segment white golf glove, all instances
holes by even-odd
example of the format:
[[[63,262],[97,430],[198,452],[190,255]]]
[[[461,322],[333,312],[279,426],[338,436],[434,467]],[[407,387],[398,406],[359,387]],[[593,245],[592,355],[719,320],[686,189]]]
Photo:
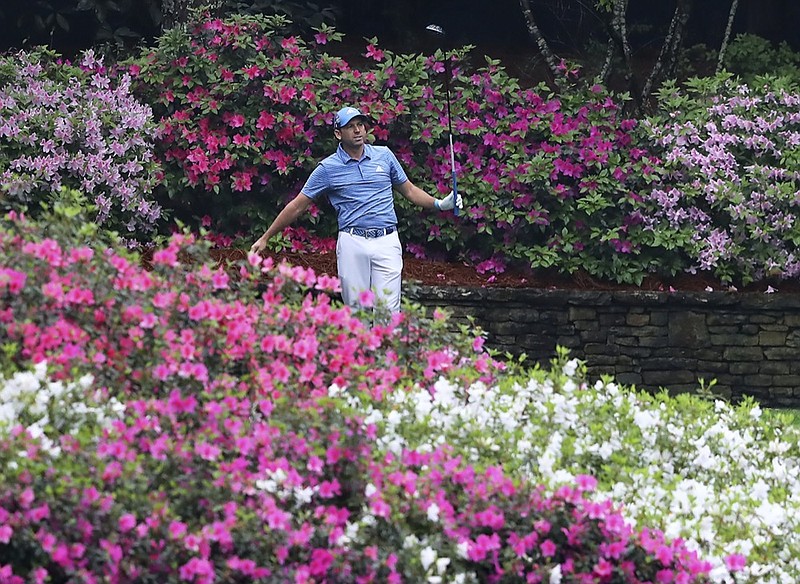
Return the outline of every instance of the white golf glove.
[[[453,191],[451,191],[445,198],[441,199],[437,199],[434,201],[436,209],[443,211],[451,210],[457,205],[459,209],[463,209],[463,202],[461,194],[459,192],[455,197]]]

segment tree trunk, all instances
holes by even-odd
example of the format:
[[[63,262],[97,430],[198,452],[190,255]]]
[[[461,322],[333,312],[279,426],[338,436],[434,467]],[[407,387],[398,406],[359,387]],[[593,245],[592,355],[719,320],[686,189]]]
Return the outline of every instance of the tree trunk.
[[[731,34],[734,20],[739,4],[738,0],[732,0],[727,24],[720,48],[716,69],[716,73],[720,73],[723,68],[723,64]]]
[[[558,58],[553,52],[540,30],[533,16],[528,0],[520,0],[520,6],[524,16],[530,38],[534,41],[545,60],[554,78],[556,84],[560,85],[559,81],[564,74],[559,66],[560,62]]]
[[[614,56],[616,53],[617,42],[612,38],[608,39],[606,54],[603,65],[595,79],[599,84],[607,85],[609,79]]]
[[[632,53],[629,41],[627,27],[627,16],[628,0],[614,0],[612,22],[612,31],[616,35],[625,66],[625,73],[626,85],[634,101],[634,108],[639,109],[639,92],[633,68]]]
[[[665,77],[673,72],[677,62],[691,9],[691,0],[677,0],[677,5],[661,50],[642,91],[640,100],[642,104],[647,102],[655,85]]]

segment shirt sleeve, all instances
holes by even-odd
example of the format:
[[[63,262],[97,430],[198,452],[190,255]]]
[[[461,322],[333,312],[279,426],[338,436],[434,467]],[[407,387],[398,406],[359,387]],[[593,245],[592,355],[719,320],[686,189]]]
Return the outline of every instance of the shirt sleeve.
[[[398,185],[406,182],[408,178],[404,170],[395,155],[391,150],[388,150],[388,158],[390,162],[390,174],[392,185]]]
[[[325,193],[329,185],[328,175],[327,171],[322,164],[319,164],[312,172],[301,190],[301,192],[313,200],[315,200],[321,195]]]

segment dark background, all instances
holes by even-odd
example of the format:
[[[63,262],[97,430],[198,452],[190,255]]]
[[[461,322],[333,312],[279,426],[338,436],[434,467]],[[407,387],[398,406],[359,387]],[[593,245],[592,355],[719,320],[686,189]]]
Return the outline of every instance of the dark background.
[[[353,0],[341,3],[341,17],[337,27],[345,33],[368,37],[376,35],[383,44],[392,45],[412,44],[420,39],[427,24],[434,23],[442,25],[455,44],[473,44],[503,50],[532,45],[518,0],[414,0],[403,2],[384,0]],[[734,25],[734,34],[746,32],[765,37],[775,42],[786,41],[796,50],[800,50],[800,3],[796,0],[741,0]],[[576,49],[597,31],[598,21],[581,8],[581,2],[549,1],[530,1],[533,13],[546,36],[559,49]],[[629,31],[638,49],[658,43],[658,33],[665,33],[676,4],[668,0],[631,0],[628,10]],[[694,0],[688,26],[687,45],[703,43],[712,48],[718,47],[722,39],[731,5],[730,0]]]
[[[431,42],[423,30],[433,22],[445,28],[449,41],[454,45],[472,44],[488,54],[533,51],[535,46],[529,37],[519,0],[319,0],[316,4],[286,0],[218,0],[242,7],[294,10],[295,21],[302,24],[325,19],[346,34],[347,42],[364,44],[362,38],[377,37],[381,45],[392,50],[413,52],[426,48]],[[66,55],[108,41],[133,45],[151,42],[160,33],[162,0],[0,0],[0,52],[45,43]],[[531,7],[538,24],[556,51],[579,54],[591,39],[601,40],[602,33],[597,15],[592,12],[593,1],[531,0]],[[733,33],[752,33],[776,42],[785,41],[795,50],[800,50],[800,3],[796,0],[740,0]],[[634,51],[657,50],[676,5],[672,0],[631,0],[628,10],[628,26]],[[727,21],[731,0],[693,0],[685,47],[703,43],[713,50],[719,48]]]
[[[362,65],[366,38],[377,38],[379,46],[397,53],[430,53],[442,43],[424,30],[428,24],[438,24],[446,30],[446,47],[475,46],[470,56],[475,65],[482,65],[484,55],[497,59],[523,85],[554,82],[554,76],[529,32],[519,0],[107,0],[0,0],[0,53],[45,44],[70,59],[89,47],[115,58],[137,54],[142,46],[153,46],[157,37],[169,26],[167,5],[217,3],[218,12],[284,13],[295,23],[291,32],[309,38],[314,27],[326,22],[344,34],[344,41],[326,46],[327,52],[346,58],[354,66]],[[677,78],[714,73],[728,20],[732,0],[630,0],[626,15],[629,39],[632,50],[631,71],[634,79],[646,79],[656,62],[678,1],[692,5],[686,31],[676,68],[668,73]],[[608,15],[595,10],[596,0],[528,0],[534,17],[556,57],[581,63],[587,73],[600,71],[608,37]],[[785,42],[791,50],[800,51],[800,0],[740,0],[730,40],[745,32],[768,40],[775,47]],[[630,86],[618,61],[606,83],[614,90],[629,90],[636,96],[638,90]],[[777,60],[762,49],[749,63],[758,63],[762,74]],[[799,56],[789,62],[800,64]],[[733,67],[737,75],[745,72]]]

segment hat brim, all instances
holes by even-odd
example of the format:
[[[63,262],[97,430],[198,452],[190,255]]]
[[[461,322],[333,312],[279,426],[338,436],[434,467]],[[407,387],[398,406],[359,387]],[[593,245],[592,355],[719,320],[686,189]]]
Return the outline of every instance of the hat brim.
[[[374,125],[373,120],[369,116],[362,114],[356,114],[349,118],[345,121],[336,126],[335,129],[340,129],[348,124],[355,119],[360,118],[364,120],[364,122],[370,125]]]

